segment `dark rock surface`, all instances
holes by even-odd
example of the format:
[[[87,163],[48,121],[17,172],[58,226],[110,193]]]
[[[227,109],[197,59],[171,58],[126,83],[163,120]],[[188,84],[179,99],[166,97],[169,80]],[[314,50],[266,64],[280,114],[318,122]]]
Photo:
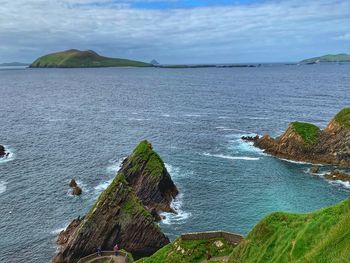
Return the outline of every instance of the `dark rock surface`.
[[[337,116],[345,110],[350,112],[349,108],[342,110],[334,119],[333,118],[324,130],[320,130],[316,142],[311,144],[306,142],[301,135],[296,132],[291,124],[286,131],[280,136],[276,138],[271,138],[268,134],[261,137],[242,137],[243,140],[249,141],[253,141],[255,146],[263,150],[267,153],[282,158],[313,163],[331,164],[340,165],[347,167],[350,167],[350,133],[349,124],[350,118],[345,115],[348,119],[342,119],[342,123]]]
[[[2,158],[6,156],[6,151],[4,146],[2,145],[0,145],[0,158]]]
[[[130,252],[137,257],[150,255],[165,245],[169,243],[169,239],[163,234],[158,226],[155,222],[155,218],[158,214],[158,209],[170,207],[171,198],[177,190],[165,168],[163,162],[161,162],[162,166],[158,166],[160,157],[153,151],[151,146],[147,141],[143,141],[124,162],[123,166],[111,184],[100,196],[95,204],[83,219],[75,219],[66,230],[60,233],[57,244],[61,245],[59,252],[53,259],[53,262],[63,262],[65,263],[76,262],[82,257],[86,256],[95,252],[97,247],[101,246],[103,250],[113,250],[114,245],[117,244],[122,248]],[[144,204],[147,202],[150,205],[146,208]],[[138,196],[143,198],[141,201]],[[149,181],[147,177],[151,178]]]
[[[314,173],[312,174],[318,173],[320,169],[319,166],[312,166],[310,169],[310,173]]]
[[[335,181],[336,180],[340,180],[346,182],[350,182],[350,174],[348,174],[343,171],[337,169],[329,173],[324,176],[326,179]]]

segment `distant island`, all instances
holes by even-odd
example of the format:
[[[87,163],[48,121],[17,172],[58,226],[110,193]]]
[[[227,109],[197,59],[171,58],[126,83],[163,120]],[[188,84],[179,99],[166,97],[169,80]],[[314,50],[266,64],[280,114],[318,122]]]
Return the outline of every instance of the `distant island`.
[[[30,66],[32,68],[83,68],[106,67],[152,67],[151,64],[138,61],[131,60],[118,58],[112,58],[101,56],[92,50],[82,51],[74,49],[53,53],[43,56],[35,60]]]
[[[301,63],[310,63],[327,62],[350,62],[350,55],[343,53],[339,54],[330,54],[322,56],[306,59],[301,61]]]
[[[0,63],[0,67],[5,67],[20,66],[29,66],[29,63],[14,62],[11,62],[7,63]]]

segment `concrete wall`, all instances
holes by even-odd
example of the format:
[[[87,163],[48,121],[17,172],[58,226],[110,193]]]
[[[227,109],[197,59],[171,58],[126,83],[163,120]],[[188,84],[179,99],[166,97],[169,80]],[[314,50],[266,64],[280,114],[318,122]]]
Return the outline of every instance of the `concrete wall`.
[[[236,245],[240,243],[242,241],[243,237],[243,236],[236,234],[223,231],[212,231],[208,232],[199,232],[182,234],[181,237],[182,240],[195,240],[204,239],[223,238],[225,239],[232,244]]]

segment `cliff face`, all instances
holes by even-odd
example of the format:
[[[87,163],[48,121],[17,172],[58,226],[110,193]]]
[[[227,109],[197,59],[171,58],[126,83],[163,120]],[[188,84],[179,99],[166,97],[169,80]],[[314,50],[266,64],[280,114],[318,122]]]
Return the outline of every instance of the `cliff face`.
[[[0,145],[0,158],[4,157],[6,155],[5,148],[4,146]]]
[[[95,204],[84,218],[74,220],[68,228],[59,235],[58,242],[61,245],[60,252],[54,257],[53,262],[76,262],[80,258],[95,252],[97,247],[101,246],[103,250],[112,250],[115,244],[137,256],[146,256],[150,255],[165,245],[169,243],[169,239],[163,234],[157,224],[155,224],[154,219],[144,204],[160,209],[170,207],[171,197],[176,189],[160,158],[152,149],[151,144],[144,140],[124,162],[122,167],[111,184],[100,196]],[[157,166],[153,166],[148,163],[154,158],[161,161],[163,169]]]
[[[260,137],[249,138],[245,137],[244,139],[253,141],[254,145],[262,149],[267,153],[283,158],[314,163],[320,163],[341,165],[350,167],[350,108],[345,108],[336,115],[330,122],[324,130],[320,130],[317,126],[307,123],[298,123],[300,122],[291,123],[285,133],[276,138],[272,138],[267,135]]]

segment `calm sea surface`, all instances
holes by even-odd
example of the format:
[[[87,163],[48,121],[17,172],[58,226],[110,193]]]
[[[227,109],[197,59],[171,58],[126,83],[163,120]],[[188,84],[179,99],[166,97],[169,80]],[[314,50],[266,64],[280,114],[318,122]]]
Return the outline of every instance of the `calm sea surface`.
[[[78,215],[84,215],[115,174],[121,159],[129,154],[140,140],[148,139],[163,158],[181,194],[174,205],[180,213],[176,216],[168,215],[160,227],[171,239],[184,232],[220,229],[245,234],[264,216],[273,211],[306,212],[330,205],[350,196],[350,191],[344,186],[330,183],[318,176],[312,176],[306,172],[310,165],[287,162],[264,154],[239,139],[241,135],[267,133],[278,135],[294,120],[309,121],[324,127],[335,113],[350,102],[350,65],[280,66],[254,68],[162,69],[113,68],[97,69],[46,69],[0,70],[0,144],[6,145],[11,152],[11,157],[5,161],[0,161],[0,262],[49,262],[56,250],[55,241],[56,234]],[[83,194],[80,198],[69,195],[68,181],[74,176],[82,186]],[[323,172],[331,168],[323,167]]]

